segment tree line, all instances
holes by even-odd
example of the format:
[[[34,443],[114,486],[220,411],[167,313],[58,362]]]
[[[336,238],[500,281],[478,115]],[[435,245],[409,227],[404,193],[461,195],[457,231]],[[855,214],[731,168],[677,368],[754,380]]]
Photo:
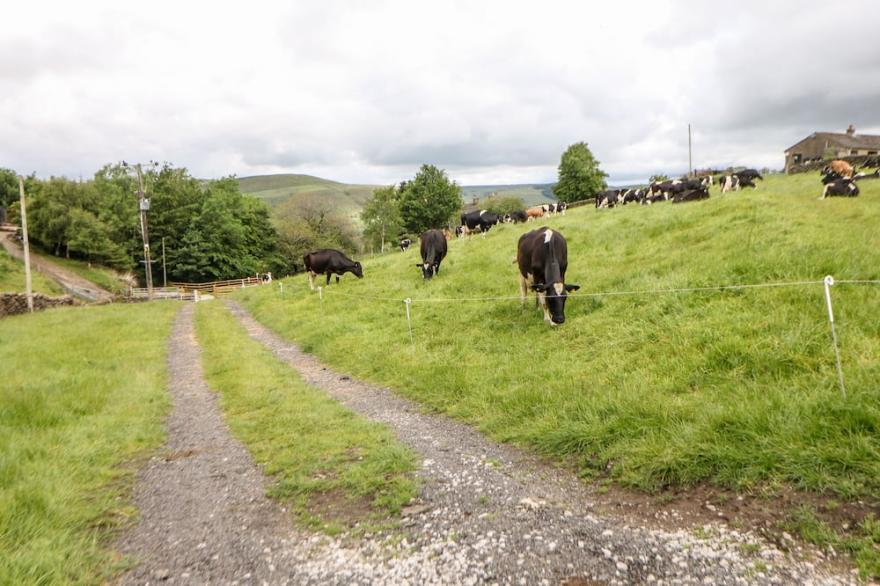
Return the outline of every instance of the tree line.
[[[424,164],[412,179],[376,189],[359,214],[360,228],[353,216],[347,216],[331,202],[318,197],[292,198],[271,211],[262,200],[243,195],[234,176],[204,181],[191,176],[187,169],[166,163],[148,165],[144,171],[145,189],[151,203],[148,217],[150,242],[154,260],[159,259],[161,242],[165,241],[168,280],[195,282],[231,279],[268,272],[281,276],[301,270],[302,255],[317,248],[337,248],[353,255],[366,249],[383,251],[403,235],[416,237],[427,229],[456,226],[463,203],[460,186],[434,165]],[[94,262],[143,275],[143,250],[138,213],[137,180],[129,166],[122,163],[105,165],[87,182],[60,178],[39,179],[34,176],[25,177],[30,240],[51,254]],[[559,166],[559,180],[553,190],[560,201],[572,202],[590,197],[605,188],[604,175],[585,143],[577,143],[566,149]],[[6,207],[11,222],[18,222],[18,181],[15,171],[0,168],[0,207]],[[481,202],[484,208],[502,214],[525,207],[520,197],[493,197]]]

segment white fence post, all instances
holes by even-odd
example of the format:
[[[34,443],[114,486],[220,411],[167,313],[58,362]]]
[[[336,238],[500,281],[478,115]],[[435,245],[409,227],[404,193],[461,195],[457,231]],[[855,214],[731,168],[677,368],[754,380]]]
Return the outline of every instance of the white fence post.
[[[406,310],[406,318],[408,323],[409,335],[412,347],[414,347],[414,340],[411,319],[411,314],[410,310],[412,299],[407,297],[404,301]]]
[[[827,309],[832,335],[832,339],[835,353],[837,373],[842,396],[846,399],[846,394],[837,337],[833,313],[831,297],[830,291],[830,287],[834,285],[834,278],[829,275],[823,279]]]

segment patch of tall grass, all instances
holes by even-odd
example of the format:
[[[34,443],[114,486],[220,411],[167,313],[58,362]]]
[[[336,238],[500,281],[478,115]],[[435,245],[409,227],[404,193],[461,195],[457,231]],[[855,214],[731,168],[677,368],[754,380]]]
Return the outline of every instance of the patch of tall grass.
[[[0,584],[96,584],[105,582],[120,566],[120,558],[112,552],[109,540],[113,529],[131,520],[136,513],[127,500],[134,468],[130,463],[159,445],[163,437],[162,418],[169,404],[165,389],[167,340],[176,304],[142,304],[58,309],[0,320],[0,494]]]
[[[270,496],[289,503],[302,522],[331,533],[361,522],[382,524],[416,494],[414,457],[383,425],[367,421],[328,397],[325,393],[305,383],[295,371],[280,361],[258,342],[251,340],[243,328],[218,301],[198,304],[196,318],[198,336],[203,348],[203,363],[210,386],[220,392],[221,405],[231,429],[274,481],[269,492]]]

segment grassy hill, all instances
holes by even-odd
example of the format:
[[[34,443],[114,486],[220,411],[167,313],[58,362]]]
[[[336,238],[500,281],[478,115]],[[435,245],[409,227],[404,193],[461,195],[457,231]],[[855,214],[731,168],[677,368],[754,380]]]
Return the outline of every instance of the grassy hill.
[[[320,197],[334,200],[341,209],[350,213],[360,210],[364,203],[371,195],[376,186],[346,184],[308,175],[288,174],[257,176],[239,178],[239,184],[242,192],[265,200],[271,208],[292,198]]]
[[[0,293],[25,292],[25,277],[24,264],[10,255],[4,248],[0,245]],[[60,295],[64,292],[55,282],[47,278],[35,269],[32,273],[32,287],[34,293],[42,293],[48,295]]]
[[[238,178],[242,192],[263,199],[273,208],[291,198],[317,197],[333,199],[345,211],[353,215],[361,209],[365,201],[371,197],[376,185],[366,185],[346,184],[308,175],[294,174],[263,175]],[[521,184],[509,185],[461,186],[464,203],[470,203],[475,196],[483,200],[494,194],[502,197],[509,196],[521,197],[527,205],[532,205],[556,201],[552,191],[552,184]]]
[[[566,325],[552,329],[542,322],[532,300],[520,308],[514,256],[518,235],[537,225],[499,227],[484,238],[453,241],[440,278],[425,283],[413,266],[418,250],[365,260],[365,279],[347,278],[325,291],[323,313],[302,276],[288,279],[284,300],[268,289],[242,292],[243,300],[269,325],[340,368],[390,386],[435,408],[471,421],[499,439],[516,441],[579,464],[584,474],[609,474],[623,483],[651,489],[706,481],[739,488],[777,482],[848,497],[880,493],[880,320],[880,286],[841,284],[833,289],[848,396],[839,396],[822,285],[668,294],[661,291],[671,288],[818,280],[830,273],[839,279],[880,279],[880,182],[864,182],[861,198],[816,200],[821,190],[816,176],[770,177],[756,190],[714,197],[702,202],[598,210],[583,207],[546,222],[566,235],[569,245],[569,281],[584,286],[568,303]],[[413,298],[415,347],[410,347],[402,299]],[[653,293],[607,296],[599,292],[644,290]],[[494,301],[460,301],[480,297],[514,298]]]

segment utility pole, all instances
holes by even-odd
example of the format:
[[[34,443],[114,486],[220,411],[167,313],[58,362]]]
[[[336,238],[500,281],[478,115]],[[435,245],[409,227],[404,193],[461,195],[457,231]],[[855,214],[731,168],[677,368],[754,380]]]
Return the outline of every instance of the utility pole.
[[[167,286],[167,277],[165,259],[165,238],[163,235],[162,240],[162,256],[163,278],[163,288]]]
[[[691,176],[693,175],[692,154],[691,126],[689,122],[688,127],[688,138],[689,160],[689,171],[688,175]]]
[[[144,258],[145,270],[149,300],[153,300],[153,287],[148,230],[147,213],[150,207],[150,202],[144,191],[141,165],[139,163],[135,166],[138,182],[138,192],[141,230],[142,234],[144,250]]]
[[[20,204],[22,233],[23,235],[23,245],[25,269],[25,281],[27,305],[29,312],[33,312],[34,310],[31,273],[29,253],[29,249],[28,232],[26,214],[26,206],[23,179],[20,175],[18,178],[19,182]]]

